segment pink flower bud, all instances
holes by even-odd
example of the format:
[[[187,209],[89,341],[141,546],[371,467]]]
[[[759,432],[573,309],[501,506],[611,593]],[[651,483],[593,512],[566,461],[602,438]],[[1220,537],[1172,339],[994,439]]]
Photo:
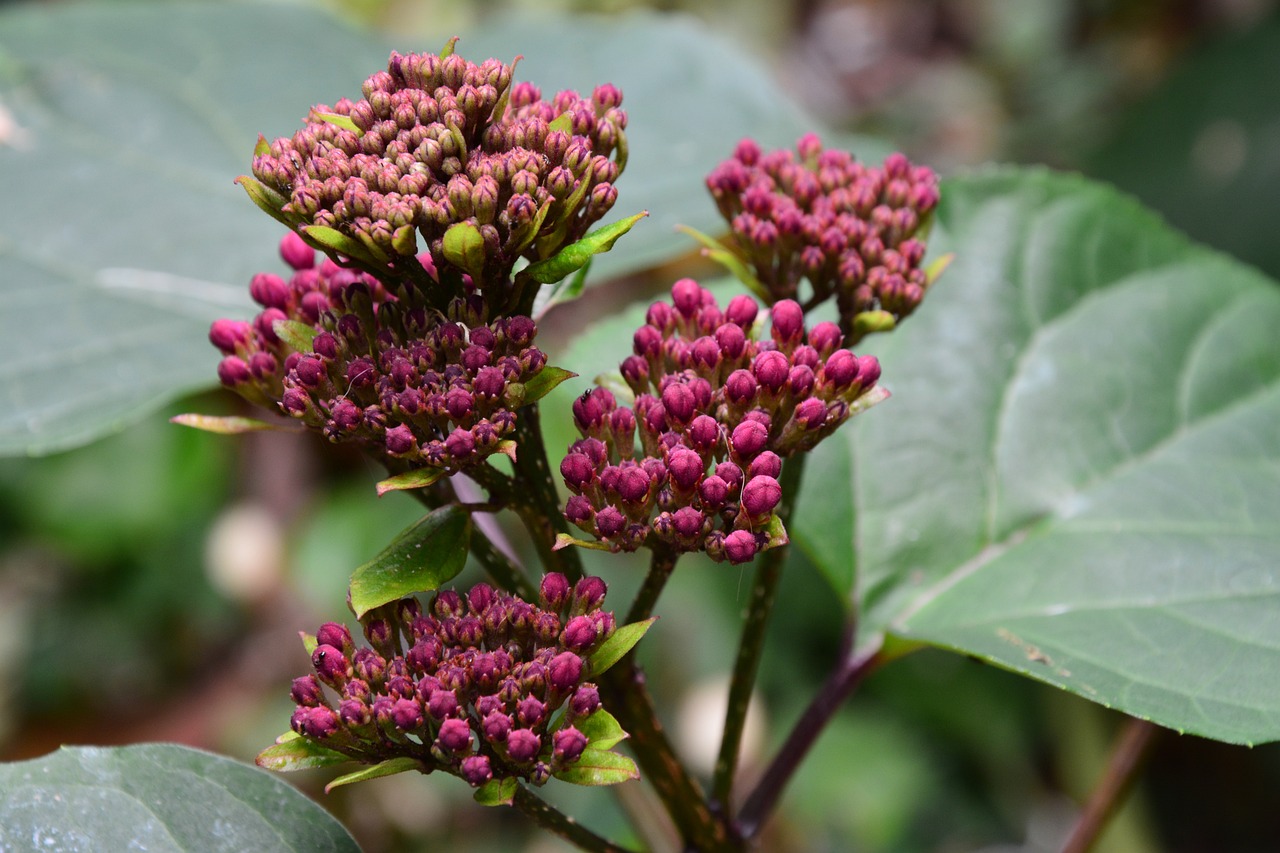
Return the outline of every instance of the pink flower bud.
[[[575,653],[567,651],[553,657],[548,666],[548,684],[556,691],[563,693],[573,688],[581,678],[583,666],[581,658]]]
[[[266,308],[280,309],[282,311],[287,310],[290,296],[290,288],[280,276],[269,273],[258,273],[252,278],[250,286],[250,295],[258,303]],[[282,319],[281,316],[274,319]]]
[[[482,722],[482,730],[487,741],[496,744],[505,742],[514,725],[512,718],[498,710],[494,710],[485,716]]]
[[[589,485],[596,475],[595,468],[590,459],[583,453],[570,453],[561,461],[560,472],[570,490],[580,492]]]
[[[290,231],[282,239],[279,245],[279,252],[282,259],[294,270],[302,270],[314,268],[316,253],[297,233]]]
[[[402,456],[412,454],[417,446],[416,439],[408,425],[401,425],[386,431],[385,444],[387,452],[393,456]]]
[[[755,555],[758,549],[755,535],[745,530],[734,530],[725,537],[723,544],[724,556],[733,564],[740,564],[750,561]]]
[[[763,475],[774,479],[778,478],[781,470],[782,462],[779,456],[771,451],[764,451],[753,460],[748,468],[747,477],[752,478]]]
[[[665,462],[672,482],[680,489],[687,491],[695,488],[705,472],[706,464],[698,453],[682,445],[677,445],[668,452]]]
[[[583,754],[588,742],[586,736],[573,726],[568,726],[556,732],[553,736],[553,754],[556,759],[565,764],[569,764],[577,760]]]
[[[320,684],[314,675],[308,675],[296,679],[292,682],[291,697],[298,706],[315,707],[322,704],[324,695]]]
[[[737,426],[733,432],[730,440],[731,446],[736,456],[741,459],[746,460],[753,458],[766,447],[768,440],[768,429],[756,420],[747,420]]]
[[[321,706],[317,707],[300,707],[296,709],[291,719],[291,728],[303,736],[319,740],[331,737],[339,731],[341,723],[337,714],[330,708]]]
[[[470,728],[464,720],[452,718],[443,722],[440,727],[436,742],[444,751],[457,753],[468,750],[472,745]]]
[[[758,475],[749,480],[742,489],[741,504],[743,509],[749,517],[755,520],[760,520],[771,514],[782,498],[782,490],[777,480],[770,476]]]
[[[749,328],[755,321],[759,310],[756,301],[749,296],[741,294],[730,300],[725,312],[726,319],[744,329]]]
[[[541,746],[541,738],[529,729],[514,729],[507,735],[507,751],[512,761],[521,764],[531,762],[537,756]]]
[[[780,345],[794,345],[800,341],[804,333],[804,315],[799,303],[789,299],[785,299],[777,302],[773,307],[771,312],[772,320],[772,337]]]
[[[597,638],[597,631],[593,621],[589,616],[574,616],[564,628],[560,638],[561,644],[566,648],[573,651],[584,651],[594,644]]]
[[[209,341],[226,355],[233,355],[240,349],[247,346],[253,335],[253,328],[248,322],[225,319],[221,319],[214,322],[211,326],[209,334]]]
[[[584,576],[575,584],[571,609],[573,613],[578,614],[589,612],[599,608],[602,604],[607,592],[607,586],[601,578],[594,576]]]
[[[246,362],[237,356],[228,356],[219,363],[217,370],[219,378],[223,385],[234,388],[239,385],[246,384],[252,380],[252,374]]]
[[[762,386],[775,393],[779,391],[788,378],[790,367],[787,357],[780,352],[774,351],[767,351],[759,354],[754,361],[752,368],[755,377]]]
[[[316,635],[317,644],[330,646],[341,650],[344,655],[354,652],[354,644],[349,630],[344,625],[333,622],[327,622],[321,626]]]
[[[687,424],[691,420],[695,413],[696,400],[693,391],[686,385],[679,383],[670,383],[662,392],[662,402],[668,421],[673,428],[678,429]]]
[[[673,304],[676,310],[685,317],[694,317],[703,303],[704,291],[696,281],[689,278],[677,280],[672,289]]]

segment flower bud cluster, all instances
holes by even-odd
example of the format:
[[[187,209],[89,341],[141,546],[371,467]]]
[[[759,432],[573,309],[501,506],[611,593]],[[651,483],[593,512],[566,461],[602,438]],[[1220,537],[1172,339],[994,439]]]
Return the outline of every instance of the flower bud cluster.
[[[589,100],[567,90],[544,102],[536,85],[512,82],[513,67],[492,58],[476,65],[457,55],[392,54],[387,67],[365,80],[362,99],[313,107],[302,130],[261,147],[253,162],[253,176],[288,200],[280,212],[297,227],[326,226],[358,240],[374,259],[396,265],[411,259],[424,245],[441,273],[467,274],[479,289],[505,285],[518,258],[542,259],[580,237],[613,206],[617,193],[613,185],[625,163],[625,112],[620,108],[621,92],[610,84],[597,87]],[[474,227],[484,246],[461,268],[444,248],[445,232],[461,222]]]
[[[443,769],[478,787],[493,779],[518,778],[540,786],[553,774],[575,765],[589,741],[576,724],[600,708],[598,688],[589,681],[589,657],[615,629],[614,614],[601,610],[606,586],[599,578],[587,577],[572,586],[562,574],[545,575],[536,605],[480,583],[463,596],[451,590],[438,593],[424,612],[413,597],[375,610],[362,621],[367,645],[358,647],[347,627],[336,623],[321,625],[311,657],[314,673],[294,680],[291,693],[297,706],[290,721],[293,731],[357,760],[374,763],[401,756],[419,759],[427,770]]]
[[[778,480],[784,458],[810,449],[847,419],[885,394],[876,384],[881,371],[878,360],[842,349],[843,336],[835,323],[822,322],[807,331],[799,304],[783,299],[772,308],[770,338],[756,340],[758,306],[750,296],[737,296],[722,310],[712,295],[689,278],[673,285],[673,302],[652,304],[645,324],[634,335],[634,353],[621,363],[622,375],[636,396],[633,407],[620,406],[611,392],[600,387],[576,400],[572,411],[583,438],[572,445],[560,468],[572,496],[565,507],[566,519],[616,550],[635,550],[653,536],[680,551],[706,551],[713,559],[744,563],[771,543],[771,527],[782,493]]]
[[[707,178],[707,186],[732,231],[733,248],[752,266],[754,274],[776,300],[799,299],[799,281],[807,278],[814,292],[809,306],[835,295],[845,333],[861,335],[855,316],[885,311],[897,322],[911,313],[920,302],[929,283],[921,264],[925,251],[922,228],[939,199],[936,174],[926,167],[912,165],[903,154],[891,154],[880,167],[864,165],[845,152],[823,148],[819,138],[810,133],[797,142],[797,152],[780,150],[764,153],[753,140],[742,141],[731,158],[717,167]]]
[[[443,313],[420,307],[408,308],[367,273],[343,269],[328,260],[316,266],[316,253],[292,232],[281,243],[281,253],[295,269],[289,281],[267,272],[254,277],[250,292],[263,309],[252,322],[220,320],[213,324],[209,339],[225,354],[218,371],[223,384],[256,403],[276,407],[335,442],[357,442],[376,456],[453,471],[471,466],[499,449],[516,427],[516,410],[524,401],[526,384],[545,366],[546,356],[533,345],[537,327],[529,317],[513,316],[486,322],[485,306],[477,295],[455,298]],[[292,321],[314,334],[309,347],[298,351],[276,333],[279,321]]]

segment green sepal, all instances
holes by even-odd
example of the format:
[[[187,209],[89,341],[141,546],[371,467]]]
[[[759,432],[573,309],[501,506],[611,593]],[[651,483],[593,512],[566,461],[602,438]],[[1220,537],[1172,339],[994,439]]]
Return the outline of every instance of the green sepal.
[[[774,514],[765,530],[767,541],[761,550],[764,551],[787,545],[790,541],[789,536],[781,519],[778,515]]]
[[[572,765],[552,774],[556,778],[572,784],[587,786],[601,786],[617,784],[639,778],[639,773],[634,761],[628,757],[614,752],[588,747]]]
[[[756,296],[767,304],[772,304],[775,300],[769,290],[751,271],[743,260],[731,249],[721,242],[689,226],[679,225],[677,229],[689,235],[703,245],[705,256],[724,267]]]
[[[639,221],[649,215],[646,210],[632,216],[591,232],[579,240],[561,249],[550,257],[533,263],[521,272],[521,276],[545,284],[556,283],[587,264],[594,255],[609,251],[620,237],[627,232]]]
[[[361,618],[370,610],[416,593],[434,590],[460,573],[465,565],[472,528],[471,514],[459,506],[449,505],[435,510],[399,534],[378,556],[357,568],[351,577],[349,591],[350,606],[357,618]]]
[[[512,805],[518,784],[518,780],[513,777],[493,779],[476,789],[473,798],[479,804],[486,806]]]
[[[306,653],[309,658],[318,646],[318,640],[315,635],[309,634],[304,631],[299,631],[299,636],[302,641]]]
[[[613,550],[607,545],[598,541],[591,541],[578,539],[566,533],[558,533],[552,548],[553,552],[568,547],[578,547],[591,550],[608,551]]]
[[[933,260],[924,270],[926,281],[926,288],[931,287],[952,263],[956,256],[954,252],[949,252]]]
[[[282,772],[287,772],[324,767],[350,761],[349,757],[290,731],[280,736],[274,745],[261,751],[254,760],[257,765],[266,769]]]
[[[244,188],[249,197],[255,205],[291,230],[295,224],[283,211],[284,205],[288,203],[288,199],[278,192],[252,177],[247,175],[241,175],[234,181]]]
[[[438,53],[439,58],[442,60],[450,56],[455,52],[457,43],[460,37],[454,36],[447,40],[445,44]]]
[[[300,227],[298,232],[310,246],[324,252],[330,257],[341,256],[375,266],[379,265],[362,242],[335,229],[327,226],[312,225]]]
[[[585,288],[586,278],[592,264],[592,260],[588,259],[587,263],[577,270],[572,277],[557,283],[545,285],[540,289],[534,302],[531,314],[536,323],[552,308],[559,304],[575,300],[580,297]]]
[[[573,128],[572,117],[569,112],[564,112],[555,118],[548,126],[548,131],[559,131],[572,134]]]
[[[358,127],[350,117],[336,113],[318,112],[312,114],[321,121],[352,132],[358,136],[362,135],[363,131]]]
[[[414,770],[421,771],[425,769],[423,765],[419,760],[406,756],[402,756],[384,761],[338,777],[326,784],[324,790],[326,794],[330,793],[333,789],[351,784],[393,775]]]
[[[523,404],[527,405],[541,399],[562,383],[579,375],[562,368],[546,365],[528,381],[524,385],[524,395]]]
[[[258,138],[253,151],[253,157],[266,156],[270,154],[270,144],[267,139],[263,134],[259,134]]]
[[[447,474],[446,469],[429,467],[411,470],[380,481],[376,485],[376,491],[379,498],[390,491],[411,490],[431,486]]]
[[[217,416],[194,413],[175,415],[168,420],[172,423],[220,435],[235,435],[259,431],[273,431],[296,432],[300,430],[290,424],[276,424],[240,416]]]
[[[320,333],[314,327],[300,321],[287,319],[275,320],[271,328],[277,336],[296,352],[304,353],[312,351],[314,338]]]
[[[480,286],[485,259],[485,241],[479,230],[474,224],[465,221],[453,224],[443,235],[442,248],[445,259],[471,276],[474,284]]]
[[[407,256],[416,254],[417,248],[416,230],[413,225],[407,224],[401,226],[394,231],[392,237],[392,248],[398,255]]]
[[[599,708],[589,715],[574,722],[573,726],[587,738],[589,748],[600,750],[607,750],[629,737],[615,718],[603,708]]]
[[[596,677],[605,672],[625,656],[642,638],[656,620],[655,616],[646,620],[632,623],[619,627],[588,657],[587,662],[591,677]]]
[[[861,337],[872,333],[892,331],[896,326],[896,320],[891,313],[882,309],[877,310],[860,312],[854,316],[852,327],[856,336]]]

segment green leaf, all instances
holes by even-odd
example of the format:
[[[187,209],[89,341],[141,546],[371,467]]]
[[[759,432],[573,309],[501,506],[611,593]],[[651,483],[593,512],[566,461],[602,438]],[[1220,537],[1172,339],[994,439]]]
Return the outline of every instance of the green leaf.
[[[175,415],[169,419],[171,423],[221,435],[235,435],[258,431],[277,431],[292,432],[299,431],[293,425],[285,423],[281,424],[267,422],[240,416],[216,416],[193,413]]]
[[[511,805],[515,795],[518,784],[518,780],[512,776],[507,778],[496,778],[477,788],[473,796],[474,800],[481,805],[488,806]]]
[[[472,527],[470,514],[457,506],[450,505],[434,510],[414,525],[404,531],[379,555],[355,570],[350,581],[351,606],[358,619],[374,608],[415,593],[433,590],[457,575],[464,568]]]
[[[484,239],[477,227],[469,222],[460,222],[453,225],[445,232],[442,242],[442,251],[448,261],[469,274],[476,281],[480,281],[486,260]]]
[[[432,485],[447,474],[446,469],[434,468],[419,468],[396,475],[378,482],[375,487],[379,497],[391,491],[419,489]]]
[[[423,767],[422,763],[416,759],[409,757],[400,757],[386,760],[374,765],[337,777],[325,785],[325,793],[329,793],[336,788],[351,784],[411,771],[421,771]]]
[[[617,784],[639,778],[639,772],[634,762],[628,757],[614,752],[588,747],[574,764],[552,775],[556,778],[572,784],[587,786],[601,786]]]
[[[822,444],[811,461],[790,532],[841,595],[858,602],[863,637],[885,631],[898,638],[956,649],[1169,727],[1232,742],[1251,743],[1280,739],[1280,572],[1280,344],[1280,287],[1253,270],[1191,243],[1124,195],[1079,178],[1040,171],[1003,170],[944,182],[932,252],[956,252],[956,262],[903,327],[873,342],[894,400]]]
[[[525,383],[524,404],[527,405],[543,398],[555,388],[565,381],[577,377],[576,373],[546,364],[529,382]]]
[[[351,761],[348,756],[325,747],[292,731],[280,736],[275,744],[259,753],[256,759],[258,766],[278,772],[286,772],[318,768]]]
[[[599,750],[607,750],[629,737],[615,718],[603,708],[599,708],[586,717],[575,721],[573,724],[587,739],[590,747]]]
[[[271,327],[277,336],[294,350],[301,353],[312,352],[313,342],[318,333],[316,328],[300,321],[287,320],[276,320]]]
[[[270,216],[287,227],[292,228],[294,224],[290,217],[284,213],[283,207],[289,200],[277,191],[263,184],[254,178],[246,175],[242,175],[234,181],[243,187],[251,201]]]
[[[145,744],[114,748],[66,747],[37,759],[0,765],[0,849],[103,851],[145,850],[238,853],[242,851],[297,851],[301,853],[358,853],[359,848],[347,832],[328,812],[273,774],[217,755],[170,744]]]
[[[629,231],[639,221],[649,215],[647,210],[589,233],[579,240],[565,247],[552,256],[532,264],[522,271],[521,275],[543,284],[550,284],[560,281],[570,274],[584,267],[596,255],[610,251],[618,239]]]
[[[575,300],[580,297],[585,288],[586,278],[592,266],[592,259],[588,260],[571,278],[540,288],[532,309],[532,316],[535,321],[539,321],[549,310],[557,305]]]
[[[689,226],[681,225],[677,229],[692,237],[704,247],[704,253],[706,257],[722,266],[758,298],[767,303],[772,303],[773,297],[769,290],[756,276],[745,261],[723,243]]]
[[[260,133],[268,140],[295,132],[309,105],[358,96],[361,81],[386,64],[390,44],[316,11],[300,17],[289,5],[205,3],[160,4],[0,4],[0,48],[5,64],[0,96],[25,143],[0,146],[5,198],[22,199],[22,215],[8,217],[0,237],[0,363],[24,366],[6,379],[6,405],[0,414],[0,454],[46,453],[92,440],[148,415],[182,392],[216,385],[217,351],[207,343],[208,323],[220,317],[248,318],[255,310],[247,284],[257,271],[284,272],[275,247],[285,230],[261,214],[232,181],[246,172]],[[592,264],[598,281],[650,267],[689,250],[670,234],[677,221],[710,231],[721,226],[702,179],[746,135],[768,147],[789,145],[816,125],[757,60],[691,19],[654,15],[575,19],[549,14],[476,28],[459,44],[467,58],[526,56],[519,75],[553,92],[566,87],[585,92],[607,79],[625,90],[630,158],[619,184],[625,205],[654,211],[653,221]],[[690,127],[699,127],[698,145],[684,145]],[[862,146],[859,155],[873,160],[885,151]]]
[[[374,250],[370,245],[331,227],[317,225],[301,226],[297,231],[308,244],[334,258],[342,257],[372,265],[385,263],[386,258],[378,258]]]
[[[595,677],[607,671],[632,649],[643,637],[658,617],[654,616],[648,619],[619,627],[589,657],[587,661],[591,676]]]
[[[322,121],[335,126],[352,132],[358,135],[362,135],[363,131],[359,128],[349,116],[335,113],[316,112],[315,116]]]

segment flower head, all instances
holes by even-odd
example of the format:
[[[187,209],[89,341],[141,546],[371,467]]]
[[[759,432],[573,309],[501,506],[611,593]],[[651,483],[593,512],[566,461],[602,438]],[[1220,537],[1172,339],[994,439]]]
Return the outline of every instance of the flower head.
[[[834,296],[841,316],[841,328],[852,344],[868,331],[891,327],[911,313],[920,302],[929,283],[921,264],[924,254],[924,226],[938,202],[937,176],[928,168],[913,165],[901,154],[890,155],[880,167],[864,165],[845,152],[823,148],[819,139],[811,133],[798,141],[796,150],[763,151],[751,140],[742,141],[733,155],[707,177],[707,185],[731,231],[732,248],[749,263],[758,281],[768,290],[772,301],[800,298],[799,283],[807,279],[813,291],[812,305]]]

